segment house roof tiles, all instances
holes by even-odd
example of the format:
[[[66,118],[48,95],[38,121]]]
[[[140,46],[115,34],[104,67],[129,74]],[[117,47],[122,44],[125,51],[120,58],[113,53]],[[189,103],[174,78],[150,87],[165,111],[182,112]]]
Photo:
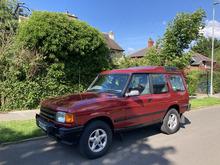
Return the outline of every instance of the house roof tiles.
[[[211,59],[201,54],[197,53],[193,53],[192,55],[192,59],[191,63],[192,61],[191,65],[193,66],[200,65],[200,63],[204,61],[205,62],[211,62]],[[214,62],[216,62],[215,60]]]
[[[135,58],[136,57],[139,58],[145,56],[148,49],[152,47],[146,47],[136,52],[132,53],[131,54],[127,55],[127,57]],[[159,49],[158,47],[157,52],[160,52],[161,51],[161,49]],[[155,47],[155,46],[154,46]],[[155,48],[156,49],[156,48]]]
[[[108,34],[104,33],[103,32],[103,37],[106,41],[108,48],[112,50],[124,51],[115,41],[110,38]]]

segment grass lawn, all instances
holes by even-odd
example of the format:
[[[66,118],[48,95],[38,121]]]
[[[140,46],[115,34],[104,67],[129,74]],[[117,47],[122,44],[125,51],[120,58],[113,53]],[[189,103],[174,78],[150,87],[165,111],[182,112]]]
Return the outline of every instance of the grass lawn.
[[[41,130],[41,129],[36,126],[36,122],[35,119],[30,119],[32,120],[15,121],[11,121],[7,122],[3,121],[0,121],[0,144],[2,143],[9,142],[13,142],[22,140],[34,137],[36,137],[41,136],[46,134]]]
[[[199,108],[212,106],[216,105],[220,105],[220,98],[210,97],[204,97],[206,98],[192,99],[189,101],[191,104],[191,109],[197,109]]]

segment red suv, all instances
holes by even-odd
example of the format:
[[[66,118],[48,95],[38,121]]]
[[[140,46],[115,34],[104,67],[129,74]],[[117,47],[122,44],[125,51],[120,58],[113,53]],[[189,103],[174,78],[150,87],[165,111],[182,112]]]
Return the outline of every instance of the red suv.
[[[177,67],[146,66],[144,67],[138,67],[106,71],[99,74],[89,87],[85,93],[72,94],[41,101],[40,114],[36,114],[36,121],[38,126],[42,129],[50,136],[63,143],[71,145],[77,143],[78,143],[80,152],[85,156],[89,158],[97,158],[104,155],[110,147],[112,140],[113,133],[121,132],[132,129],[153,124],[160,123],[161,131],[167,134],[171,134],[177,132],[180,127],[179,123],[184,120],[183,112],[190,110],[189,97],[185,82],[183,76]]]

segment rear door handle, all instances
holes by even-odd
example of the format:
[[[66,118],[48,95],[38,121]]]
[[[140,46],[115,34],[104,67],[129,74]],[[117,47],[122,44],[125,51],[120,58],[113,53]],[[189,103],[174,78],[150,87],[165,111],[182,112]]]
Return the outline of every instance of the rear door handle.
[[[148,102],[152,102],[152,99],[148,99]]]

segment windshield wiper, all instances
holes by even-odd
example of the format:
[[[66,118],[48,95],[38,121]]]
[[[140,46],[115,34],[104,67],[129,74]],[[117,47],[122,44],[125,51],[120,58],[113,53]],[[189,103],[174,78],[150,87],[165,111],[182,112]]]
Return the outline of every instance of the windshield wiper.
[[[87,92],[97,92],[99,90],[97,89],[91,89],[89,90],[85,91]]]

